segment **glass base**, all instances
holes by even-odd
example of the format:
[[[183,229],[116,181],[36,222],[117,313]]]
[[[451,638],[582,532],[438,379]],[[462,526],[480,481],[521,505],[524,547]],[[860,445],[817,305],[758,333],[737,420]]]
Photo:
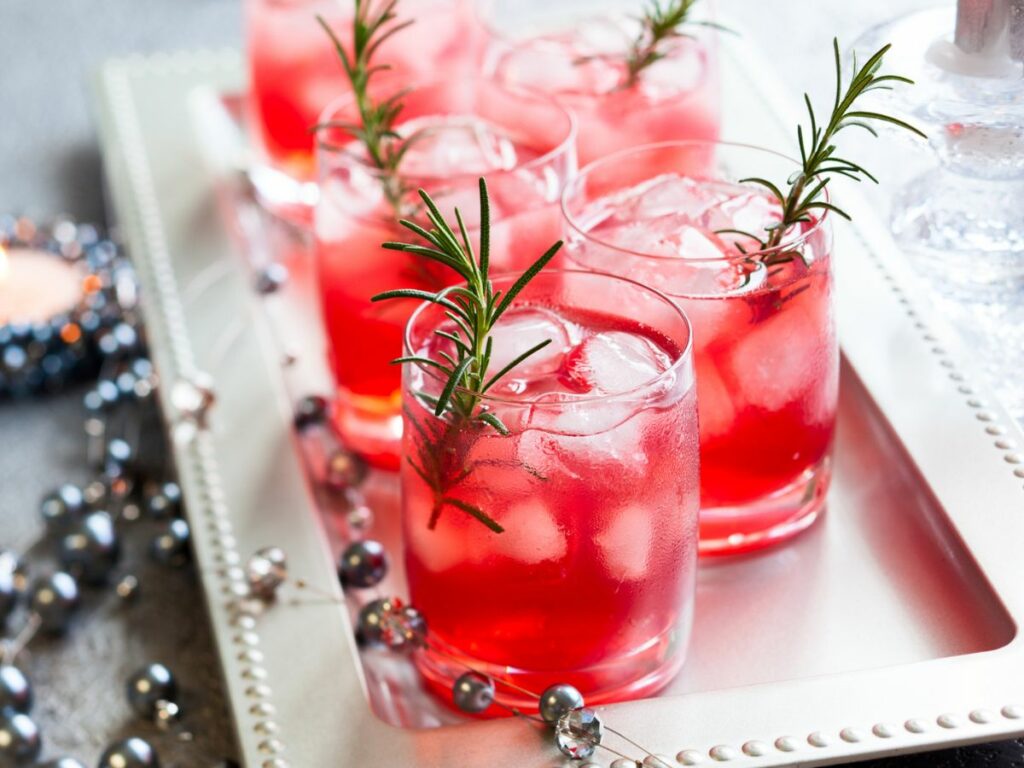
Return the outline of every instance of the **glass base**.
[[[827,457],[806,472],[795,482],[770,496],[742,506],[701,509],[699,551],[701,555],[722,555],[737,554],[759,549],[787,540],[810,527],[824,512],[826,496],[831,477],[831,457]]]
[[[358,454],[374,467],[390,471],[398,471],[400,464],[402,425],[401,410],[396,398],[369,397],[342,392],[332,406],[331,421],[335,431],[346,448]]]
[[[598,705],[649,697],[657,693],[672,681],[684,665],[692,622],[692,608],[677,626],[652,639],[645,645],[628,653],[585,668],[573,670],[527,670],[481,661],[451,648],[432,635],[431,647],[417,652],[416,663],[428,689],[442,701],[453,708],[452,689],[455,680],[470,669],[488,675],[495,680],[495,700],[499,706],[491,706],[481,717],[506,717],[512,708],[527,713],[537,713],[540,693],[552,684],[563,683],[571,684],[583,694],[587,705]]]
[[[250,166],[247,175],[260,205],[270,213],[302,228],[312,227],[314,210],[319,198],[319,187],[315,181],[297,179],[277,168],[264,164]]]
[[[892,229],[897,240],[906,251],[916,270],[940,292],[953,298],[974,300],[1019,302],[1020,291],[1024,289],[1024,207],[1020,202],[1024,197],[1024,181],[976,181],[939,169],[935,169],[910,182],[895,199]]]

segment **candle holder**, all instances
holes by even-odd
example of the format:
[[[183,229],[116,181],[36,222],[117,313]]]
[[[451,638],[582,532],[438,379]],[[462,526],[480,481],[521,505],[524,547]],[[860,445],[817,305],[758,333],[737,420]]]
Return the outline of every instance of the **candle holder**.
[[[137,311],[138,286],[134,270],[114,242],[104,237],[97,227],[62,218],[43,226],[28,218],[0,214],[0,400],[58,391],[68,384],[96,376],[103,362],[137,353],[143,346]]]
[[[939,163],[908,183],[894,199],[891,226],[896,238],[937,289],[954,298],[1004,303],[1024,287],[1024,161],[1024,3],[1020,0],[963,0],[959,3],[920,11],[870,29],[853,46],[858,55],[868,54],[887,42],[894,46],[886,59],[894,69],[914,79],[917,87],[882,92],[889,108],[927,129]]]

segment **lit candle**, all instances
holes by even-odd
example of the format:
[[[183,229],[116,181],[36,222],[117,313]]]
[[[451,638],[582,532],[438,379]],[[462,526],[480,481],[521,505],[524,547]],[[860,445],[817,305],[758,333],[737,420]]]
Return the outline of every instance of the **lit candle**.
[[[62,313],[71,312],[83,299],[83,273],[80,267],[46,251],[19,247],[6,250],[0,245],[0,325],[15,323],[35,324],[45,322]]]

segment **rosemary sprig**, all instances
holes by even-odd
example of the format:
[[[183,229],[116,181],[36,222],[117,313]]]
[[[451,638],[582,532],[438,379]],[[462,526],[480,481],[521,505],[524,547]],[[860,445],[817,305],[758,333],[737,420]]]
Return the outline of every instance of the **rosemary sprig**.
[[[687,24],[706,26],[725,30],[722,26],[710,21],[694,21],[689,18],[690,13],[697,0],[648,0],[648,4],[640,18],[641,28],[636,38],[632,41],[626,59],[627,71],[626,86],[630,87],[636,84],[642,71],[668,55],[666,48],[668,41],[685,35],[680,29]]]
[[[758,242],[761,252],[757,258],[768,265],[790,261],[801,254],[778,250],[787,232],[796,225],[813,221],[817,211],[831,211],[849,220],[850,216],[837,206],[823,198],[830,182],[837,175],[859,182],[866,179],[878,184],[877,178],[856,162],[840,157],[834,142],[836,135],[848,127],[859,127],[878,137],[872,122],[891,124],[926,138],[923,132],[906,122],[890,115],[858,108],[855,103],[865,94],[877,90],[890,90],[894,83],[913,84],[913,80],[899,75],[879,73],[885,55],[891,46],[886,44],[858,68],[855,54],[852,63],[852,79],[844,90],[839,41],[833,38],[836,81],[835,95],[828,123],[819,124],[808,94],[803,94],[809,117],[808,129],[798,124],[797,135],[802,167],[787,180],[788,188],[784,192],[781,186],[765,178],[753,177],[742,179],[740,183],[754,183],[767,189],[779,202],[782,212],[781,220],[765,227],[766,237],[740,230],[720,230],[748,236]]]
[[[441,306],[452,325],[434,332],[451,345],[452,353],[441,350],[436,358],[413,354],[397,358],[394,362],[420,365],[439,373],[445,382],[438,397],[419,391],[416,396],[433,407],[434,416],[445,417],[443,426],[420,424],[406,408],[406,416],[424,441],[416,459],[406,458],[412,468],[434,491],[434,506],[428,527],[433,528],[443,507],[451,507],[474,517],[498,533],[504,529],[483,511],[451,495],[451,490],[472,473],[474,466],[467,464],[468,434],[489,427],[506,436],[510,432],[497,414],[483,406],[482,397],[519,364],[552,342],[548,339],[529,349],[495,372],[490,370],[493,347],[492,328],[526,286],[548,264],[562,246],[559,240],[516,279],[506,292],[494,290],[490,277],[490,208],[486,182],[482,177],[479,182],[480,217],[479,256],[475,251],[459,208],[455,209],[456,226],[448,224],[427,192],[420,191],[430,229],[404,219],[401,224],[428,244],[389,242],[382,247],[435,261],[455,271],[466,283],[434,293],[417,289],[396,289],[373,296],[372,300],[417,299]]]
[[[374,10],[375,0],[354,0],[355,9],[352,27],[352,55],[347,52],[338,37],[322,16],[317,15],[317,21],[331,39],[351,87],[359,115],[359,123],[330,121],[317,125],[316,129],[332,128],[345,131],[363,144],[372,163],[379,170],[385,196],[396,213],[400,213],[402,201],[408,191],[398,172],[399,165],[415,137],[402,138],[393,127],[403,108],[408,89],[402,89],[380,101],[374,100],[369,91],[372,78],[378,73],[390,69],[390,65],[374,63],[374,57],[384,42],[412,24],[413,20],[398,22],[395,9],[399,0],[384,0],[379,10]]]

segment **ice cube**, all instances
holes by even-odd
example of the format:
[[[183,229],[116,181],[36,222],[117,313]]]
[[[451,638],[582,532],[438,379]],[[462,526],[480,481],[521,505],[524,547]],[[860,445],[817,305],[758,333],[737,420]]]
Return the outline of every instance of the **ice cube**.
[[[536,497],[524,499],[503,511],[500,516],[500,521],[505,530],[500,536],[492,539],[497,552],[522,564],[538,564],[546,561],[559,560],[566,555],[568,547],[566,532],[559,525],[554,515],[540,499]]]
[[[406,151],[402,163],[403,172],[411,176],[429,176],[440,177],[453,175],[480,174],[514,167],[518,159],[515,144],[501,129],[485,120],[468,116],[429,116],[408,121],[399,128],[405,137],[417,133],[417,138]]]
[[[614,580],[641,580],[649,574],[649,562],[656,548],[653,536],[653,523],[650,510],[645,507],[634,504],[613,513],[609,522],[597,534],[595,541],[602,554],[604,563]]]
[[[764,228],[780,220],[781,214],[778,202],[762,191],[751,191],[745,187],[734,187],[735,193],[707,209],[699,222],[709,231],[736,230],[749,233],[759,238],[764,238],[768,235]],[[748,250],[757,245],[752,239],[743,235],[723,232],[720,237],[730,245],[738,243]]]
[[[719,200],[700,182],[674,174],[664,174],[636,186],[621,196],[622,212],[634,220],[647,220],[658,219],[669,214],[677,216],[687,223],[697,222],[702,214]]]
[[[804,301],[805,296],[799,296],[784,304],[772,315],[748,326],[746,332],[735,339],[727,362],[729,382],[735,391],[735,401],[770,411],[776,411],[801,400],[820,380],[825,362],[820,336],[829,319],[814,312],[812,303]]]
[[[730,389],[714,362],[709,356],[698,355],[695,360],[695,367],[699,413],[699,430],[702,441],[727,435],[733,428],[738,410],[733,398],[740,393]]]
[[[498,372],[517,357],[543,341],[551,341],[548,345],[515,367],[502,381],[507,383],[516,380],[528,381],[555,373],[561,368],[566,351],[571,347],[578,332],[575,326],[552,311],[541,307],[527,306],[508,310],[499,320],[491,332],[493,347],[488,371],[492,374]]]
[[[496,76],[500,81],[510,85],[530,87],[549,93],[562,94],[602,94],[611,92],[619,86],[623,78],[623,67],[619,58],[606,56],[590,49],[587,43],[571,37],[544,37],[529,41],[507,53],[497,65]]]
[[[649,339],[635,334],[618,331],[596,333],[566,354],[560,378],[571,390],[582,393],[615,394],[626,392],[653,380],[670,367],[672,362],[668,354]]]

